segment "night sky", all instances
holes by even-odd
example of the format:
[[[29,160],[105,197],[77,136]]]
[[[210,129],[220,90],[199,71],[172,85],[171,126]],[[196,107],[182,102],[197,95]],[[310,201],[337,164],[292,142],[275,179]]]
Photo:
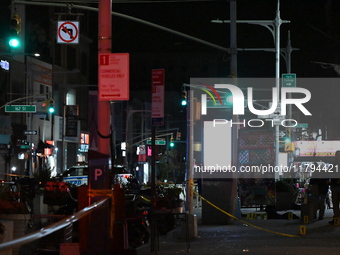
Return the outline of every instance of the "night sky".
[[[281,48],[285,48],[287,44],[288,32],[290,32],[291,43],[292,47],[300,49],[292,52],[291,57],[291,72],[297,74],[297,78],[315,77],[322,78],[338,78],[339,74],[334,70],[334,64],[340,64],[339,56],[340,38],[340,2],[328,0],[286,0],[280,2],[280,19],[291,21],[281,25]],[[159,1],[143,3],[137,3],[136,1],[130,4],[113,4],[113,11],[139,18],[182,32],[224,47],[228,48],[230,44],[229,24],[219,24],[211,23],[211,19],[229,20],[229,1],[189,1],[161,3]],[[218,72],[201,75],[194,70],[186,74],[190,77],[227,77],[229,73],[229,54],[173,34],[166,32],[141,24],[113,16],[113,51],[122,52],[150,52],[150,56],[165,52],[176,55],[180,55],[184,52],[196,52],[198,58],[206,53],[215,54],[221,61]],[[314,117],[303,118],[301,122],[309,122],[311,127],[322,128],[320,122],[326,119],[337,118],[334,114],[334,109],[340,107],[336,95],[340,93],[340,88],[323,84],[301,84],[298,79],[298,86],[303,86],[312,92],[312,99],[308,106]],[[238,51],[238,77],[275,77],[275,52],[251,51],[244,52]],[[273,37],[267,28],[257,25],[237,24],[237,40],[238,48],[275,48]],[[274,20],[276,15],[277,0],[238,0],[237,5],[237,20]],[[285,62],[281,56],[280,73],[287,73]],[[332,65],[321,65],[312,62],[330,63]]]
[[[339,31],[340,23],[339,19],[340,3],[336,1],[314,0],[301,0],[297,1],[287,0],[281,2],[281,20],[290,20],[290,24],[281,24],[281,48],[286,47],[288,31],[291,35],[292,47],[301,49],[292,53],[292,72],[298,73],[298,77],[309,77],[330,76],[337,77],[336,72],[327,72],[315,64],[311,64],[311,61],[316,61],[330,63],[336,63],[339,53]],[[210,23],[214,19],[229,20],[229,1],[188,1],[165,3],[159,3],[158,1],[138,4],[136,2],[129,4],[113,4],[113,11],[140,18],[188,34],[224,47],[229,47],[229,25]],[[189,48],[204,51],[215,51],[207,46],[200,45],[197,43],[163,31],[120,18],[113,17],[113,49],[125,51],[178,51],[178,47],[185,45]],[[275,53],[239,52],[239,77],[250,77],[273,76],[275,72]],[[255,1],[251,0],[238,0],[237,5],[237,19],[242,20],[274,20],[276,13],[277,0],[270,0]],[[273,38],[269,31],[264,27],[256,25],[238,24],[238,48],[270,48],[275,46]],[[286,71],[282,62],[282,72]],[[274,57],[274,62],[270,62]]]

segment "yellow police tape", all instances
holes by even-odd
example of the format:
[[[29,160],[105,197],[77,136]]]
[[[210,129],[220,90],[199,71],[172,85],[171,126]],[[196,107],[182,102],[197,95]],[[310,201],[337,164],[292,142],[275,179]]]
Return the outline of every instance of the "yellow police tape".
[[[147,202],[151,202],[151,200],[141,195],[140,194],[140,198],[146,201]]]
[[[4,175],[15,177],[25,178],[26,176],[26,178],[31,176],[25,175],[11,174],[7,174],[6,172]]]
[[[215,205],[200,195],[195,191],[192,188],[192,192],[210,205],[232,218],[241,222],[257,229],[272,233],[284,236],[291,237],[295,237],[299,238],[302,236],[287,234],[274,231],[259,227],[255,225],[238,218],[235,216],[225,211],[219,207]]]
[[[91,197],[103,196],[104,197],[111,197],[113,193],[114,192],[110,189],[97,190],[93,189],[89,189],[88,192],[88,196]]]

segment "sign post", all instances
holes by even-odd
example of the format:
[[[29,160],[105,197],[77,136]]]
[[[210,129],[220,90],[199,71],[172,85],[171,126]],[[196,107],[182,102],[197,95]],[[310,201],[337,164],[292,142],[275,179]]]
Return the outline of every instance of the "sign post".
[[[151,165],[151,193],[152,213],[156,212],[154,206],[155,205],[156,193],[155,181],[156,175],[156,163],[155,165],[156,158],[155,154],[156,146],[156,126],[160,126],[164,125],[164,69],[153,69],[152,72],[152,137],[151,142],[152,140],[151,146],[152,150]],[[156,228],[156,220],[152,216],[151,227],[151,231],[150,244],[151,252],[157,251],[156,238],[157,229]]]

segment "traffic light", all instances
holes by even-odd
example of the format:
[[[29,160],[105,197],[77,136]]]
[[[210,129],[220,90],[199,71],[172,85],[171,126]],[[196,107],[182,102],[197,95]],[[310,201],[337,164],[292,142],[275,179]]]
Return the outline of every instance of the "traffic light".
[[[280,131],[279,146],[279,152],[293,152],[295,149],[294,144],[290,136],[290,132],[288,130],[286,131]]]
[[[178,132],[177,130],[176,136],[176,140],[181,140],[181,132]]]
[[[53,99],[49,99],[48,102],[48,112],[52,114],[53,113],[55,112],[54,100]]]
[[[42,102],[41,107],[42,112],[47,112],[48,106],[48,101],[46,100]]]
[[[170,138],[170,146],[171,148],[174,147],[175,144],[174,143],[173,138]]]
[[[284,149],[285,152],[294,152],[295,150],[295,146],[293,142],[288,142],[290,143],[286,143]]]
[[[14,49],[15,48],[19,48],[21,43],[20,40],[19,36],[21,32],[21,21],[20,17],[16,14],[14,14],[11,19],[10,22],[10,27],[9,38],[8,42],[10,47]]]
[[[184,90],[182,92],[182,99],[181,104],[182,106],[186,106],[187,104],[187,92],[188,91]]]
[[[50,113],[54,113],[55,112],[55,108],[54,101],[53,99],[48,99],[42,102],[42,112]]]

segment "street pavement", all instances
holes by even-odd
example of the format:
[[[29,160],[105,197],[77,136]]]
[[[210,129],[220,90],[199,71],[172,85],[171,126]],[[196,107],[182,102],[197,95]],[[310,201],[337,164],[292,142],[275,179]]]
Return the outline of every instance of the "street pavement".
[[[152,253],[150,246],[146,245],[137,250],[137,255],[152,254],[187,254],[202,255],[207,254],[211,255],[240,254],[268,254],[272,255],[303,254],[308,254],[331,255],[340,253],[340,226],[330,225],[329,222],[332,218],[332,209],[326,209],[325,218],[322,220],[316,220],[305,223],[300,219],[261,219],[261,216],[256,219],[247,219],[246,215],[255,211],[255,209],[242,209],[242,214],[241,221],[236,221],[230,225],[202,225],[200,222],[201,209],[195,209],[194,213],[196,214],[198,221],[198,237],[187,242],[183,237],[183,227],[179,227],[164,236],[159,236],[159,249]],[[277,213],[282,214],[291,212],[300,218],[300,211],[286,211]]]

